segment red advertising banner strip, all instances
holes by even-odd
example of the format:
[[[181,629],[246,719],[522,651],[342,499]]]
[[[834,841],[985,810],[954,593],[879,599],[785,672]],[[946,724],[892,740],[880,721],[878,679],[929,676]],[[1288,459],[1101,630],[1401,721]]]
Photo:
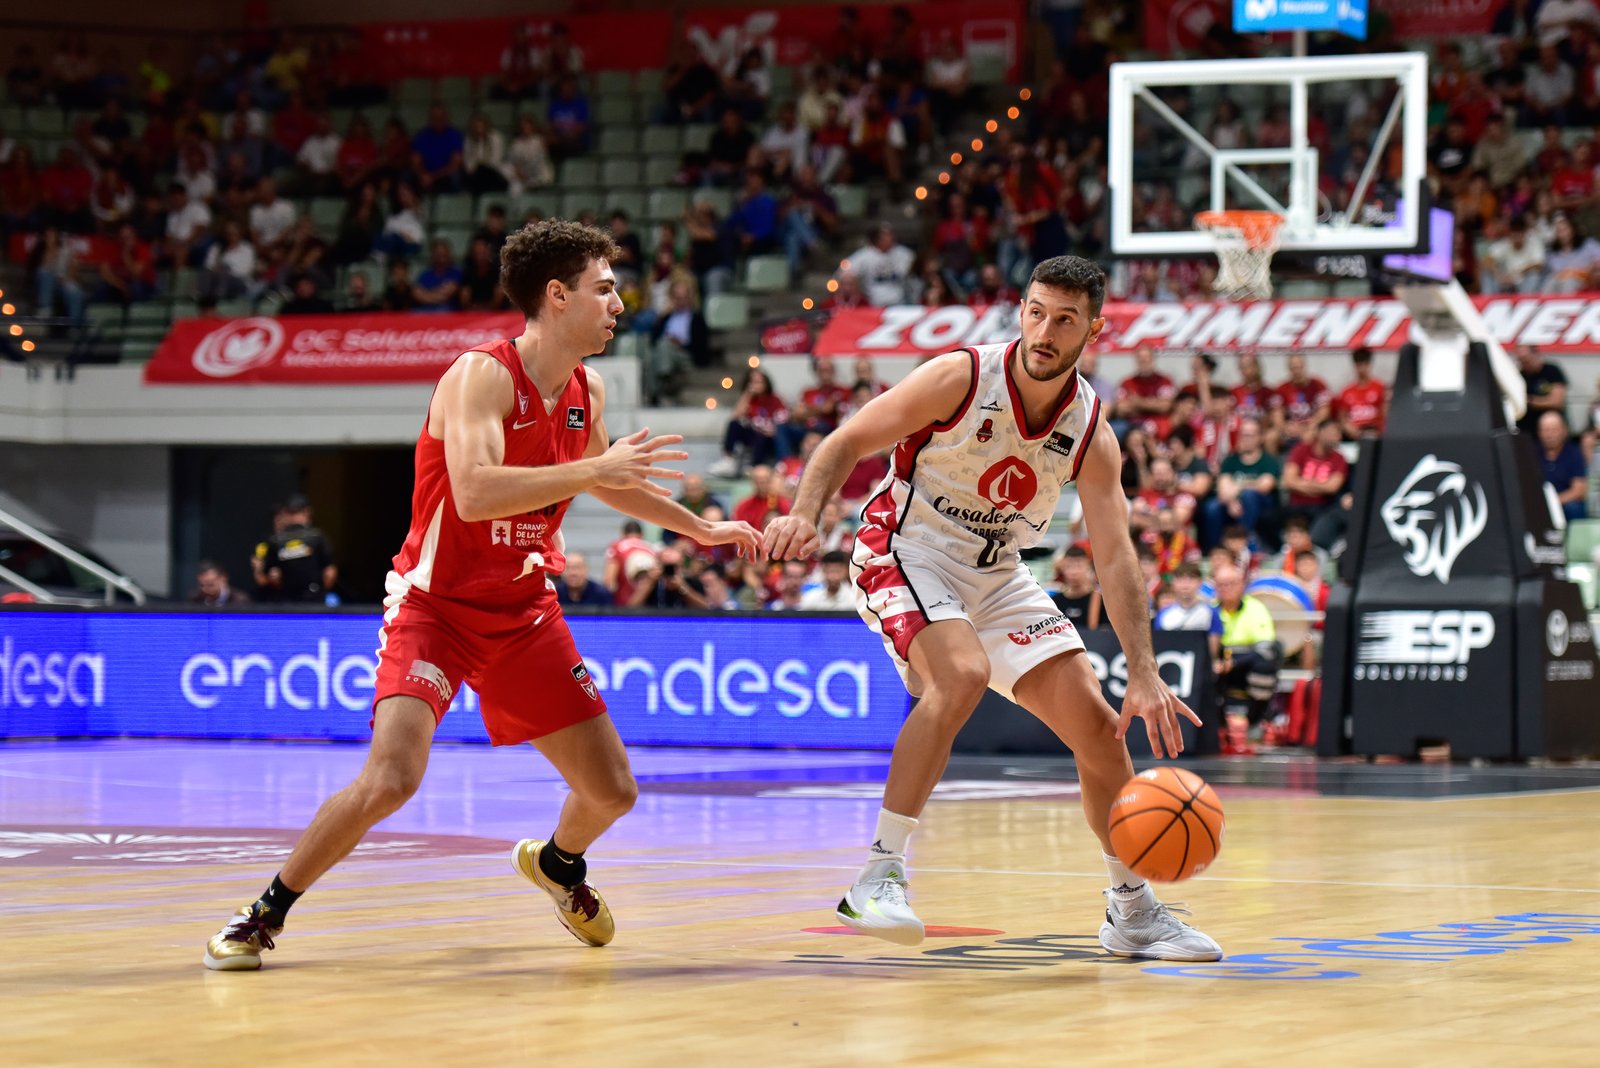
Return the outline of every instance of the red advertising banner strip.
[[[745,52],[752,47],[762,50],[771,64],[797,67],[819,57],[830,57],[846,44],[838,38],[840,6],[804,5],[751,10],[743,6],[694,10],[685,15],[685,33],[712,66],[731,71]],[[925,58],[934,54],[941,33],[951,31],[968,59],[987,54],[1003,58],[1008,79],[1018,79],[1024,45],[1022,0],[932,0],[906,6],[912,17],[914,55]],[[856,5],[860,35],[879,47],[890,29],[891,4]]]
[[[297,316],[183,320],[176,323],[143,371],[145,384],[196,384],[225,385],[373,384],[434,382],[458,355],[486,343],[520,335],[525,324],[520,313],[469,313]]]
[[[1374,13],[1388,20],[1391,34],[1397,39],[1418,38],[1454,38],[1485,35],[1491,31],[1497,10],[1503,6],[1502,0],[1383,0],[1370,5]]]
[[[363,72],[382,81],[427,77],[494,75],[499,72],[503,52],[511,42],[513,27],[524,23],[531,32],[531,45],[546,48],[552,26],[558,23],[568,28],[570,43],[581,51],[585,70],[619,69],[633,71],[662,68],[667,62],[673,15],[668,11],[636,10],[617,13],[588,13],[413,22],[376,22],[359,25]]]
[[[1406,305],[1394,299],[1338,299],[1328,298],[1250,302],[1158,303],[1108,303],[1102,312],[1108,322],[1095,348],[1102,352],[1130,352],[1146,343],[1160,350],[1231,352],[1252,351],[1347,351],[1362,344],[1373,349],[1395,349],[1409,338],[1411,323]],[[839,310],[820,333],[816,354],[830,356],[935,354],[966,346],[1010,341],[1020,334],[1016,305],[975,308],[960,305],[935,308],[915,306]],[[1550,352],[1600,352],[1600,294],[1473,297],[1492,332],[1504,345],[1531,344]]]
[[[1232,0],[1148,0],[1143,6],[1144,48],[1167,56],[1195,51],[1216,29],[1227,33],[1232,27]]]

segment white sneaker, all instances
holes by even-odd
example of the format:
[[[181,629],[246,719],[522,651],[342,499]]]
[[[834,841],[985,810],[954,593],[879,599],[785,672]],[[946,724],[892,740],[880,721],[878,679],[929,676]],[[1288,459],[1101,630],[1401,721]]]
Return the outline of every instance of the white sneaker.
[[[1151,907],[1133,909],[1125,915],[1119,912],[1115,903],[1108,900],[1105,920],[1099,932],[1099,941],[1106,951],[1118,956],[1177,961],[1214,961],[1222,958],[1222,950],[1215,940],[1178,919],[1175,913],[1189,914],[1189,910],[1179,905],[1167,905],[1153,900]],[[1101,891],[1109,897],[1111,890]]]
[[[923,941],[925,932],[924,925],[911,909],[906,896],[908,887],[904,862],[898,858],[869,863],[839,902],[835,913],[839,920],[856,931],[902,945],[917,945]]]
[[[739,461],[733,456],[724,456],[708,466],[707,472],[710,476],[720,478],[737,478],[740,472]]]

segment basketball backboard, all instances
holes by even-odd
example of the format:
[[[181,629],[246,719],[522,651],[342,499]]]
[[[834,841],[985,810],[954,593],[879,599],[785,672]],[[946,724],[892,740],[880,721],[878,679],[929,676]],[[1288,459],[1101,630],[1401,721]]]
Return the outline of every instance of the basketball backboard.
[[[1427,63],[1422,53],[1120,63],[1111,66],[1108,187],[1111,215],[1110,250],[1118,256],[1190,256],[1215,252],[1215,238],[1193,223],[1197,212],[1243,209],[1273,211],[1285,217],[1277,242],[1280,251],[1331,254],[1425,251],[1428,242],[1426,169]]]

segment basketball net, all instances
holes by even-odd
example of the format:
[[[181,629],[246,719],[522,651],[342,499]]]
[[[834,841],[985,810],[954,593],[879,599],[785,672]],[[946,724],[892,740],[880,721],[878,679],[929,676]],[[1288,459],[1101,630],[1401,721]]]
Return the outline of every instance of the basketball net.
[[[1270,268],[1272,257],[1278,247],[1279,232],[1286,218],[1274,212],[1254,210],[1202,211],[1194,216],[1195,227],[1211,234],[1215,244],[1219,267],[1214,289],[1232,299],[1268,299],[1272,294]]]

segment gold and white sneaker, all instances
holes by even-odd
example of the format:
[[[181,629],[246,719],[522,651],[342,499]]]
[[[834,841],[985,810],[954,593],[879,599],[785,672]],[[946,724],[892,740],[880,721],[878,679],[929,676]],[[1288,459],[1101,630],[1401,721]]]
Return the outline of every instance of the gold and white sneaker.
[[[261,968],[263,951],[274,948],[274,939],[282,933],[283,926],[264,910],[259,910],[255,902],[237,910],[228,924],[208,941],[203,960],[205,967],[212,970],[255,970]]]
[[[543,840],[526,839],[517,843],[512,852],[511,858],[515,870],[552,898],[556,905],[555,912],[558,919],[576,938],[590,946],[604,946],[613,940],[615,932],[612,914],[597,890],[586,880],[569,889],[551,881],[541,872],[538,862],[539,851],[548,843]]]
[[[911,908],[907,899],[908,885],[904,860],[888,859],[874,862],[865,867],[840,901],[835,913],[839,920],[856,931],[902,945],[917,945],[923,941],[925,933],[924,925]]]

